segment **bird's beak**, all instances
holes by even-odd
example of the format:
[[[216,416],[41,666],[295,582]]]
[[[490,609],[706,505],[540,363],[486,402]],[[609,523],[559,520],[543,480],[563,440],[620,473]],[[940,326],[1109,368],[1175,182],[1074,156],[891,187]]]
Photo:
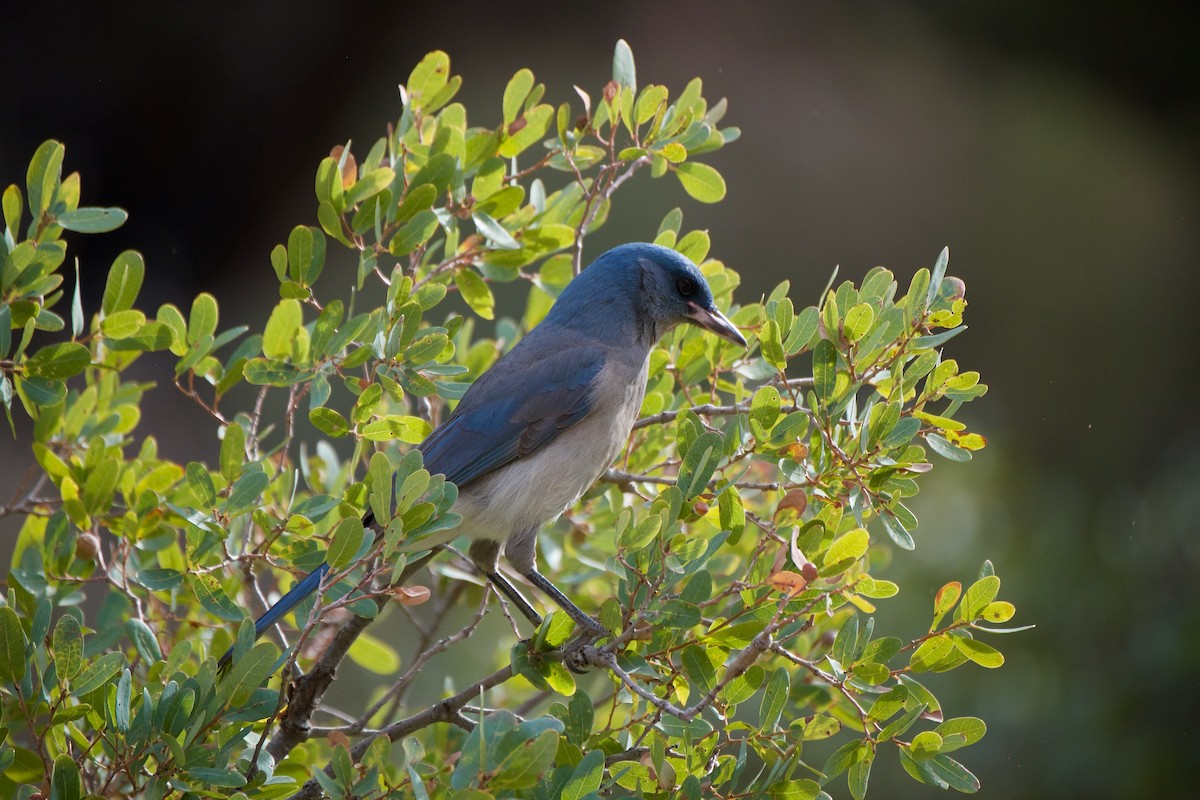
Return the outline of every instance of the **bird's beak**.
[[[693,302],[688,302],[688,316],[694,323],[728,341],[746,348],[747,342],[731,321],[715,308],[704,308]]]

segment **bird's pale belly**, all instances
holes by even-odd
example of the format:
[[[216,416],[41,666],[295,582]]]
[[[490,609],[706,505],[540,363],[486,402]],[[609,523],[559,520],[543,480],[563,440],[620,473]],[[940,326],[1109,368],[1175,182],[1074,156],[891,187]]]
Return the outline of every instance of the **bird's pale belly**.
[[[463,487],[454,509],[464,519],[459,527],[422,544],[428,546],[463,536],[473,539],[487,538],[502,542],[513,536],[533,535],[543,524],[554,519],[578,500],[615,459],[623,447],[640,408],[645,389],[645,373],[628,370],[634,374],[606,384],[612,388],[598,399],[593,413],[564,432],[550,444],[531,456],[515,461],[496,471]]]

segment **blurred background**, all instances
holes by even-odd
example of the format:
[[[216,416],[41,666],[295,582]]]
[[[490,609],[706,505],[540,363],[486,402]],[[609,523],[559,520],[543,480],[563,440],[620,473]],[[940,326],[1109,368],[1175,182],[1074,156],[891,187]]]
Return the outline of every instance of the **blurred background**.
[[[725,203],[702,207],[671,181],[636,180],[619,193],[612,220],[589,242],[590,256],[619,241],[650,238],[667,209],[682,206],[686,228],[708,228],[716,256],[742,273],[746,301],[790,278],[796,303],[813,304],[835,265],[852,280],[881,263],[906,279],[949,244],[951,272],[967,282],[969,332],[954,340],[950,353],[992,387],[963,417],[991,443],[969,466],[940,461],[918,500],[918,550],[897,557],[887,575],[907,588],[879,612],[886,628],[927,620],[933,592],[946,580],[972,580],[984,558],[991,558],[1027,633],[992,640],[1008,657],[996,673],[969,665],[932,684],[947,709],[986,718],[990,733],[961,758],[983,781],[982,797],[1014,798],[1150,796],[1194,783],[1194,718],[1200,707],[1200,537],[1200,424],[1188,398],[1196,396],[1200,330],[1193,306],[1200,283],[1200,61],[1193,31],[1166,9],[1122,2],[654,3],[613,1],[601,6],[399,3],[120,4],[120,8],[64,0],[3,10],[0,184],[21,183],[35,146],[51,136],[67,144],[66,170],[82,172],[84,204],[123,206],[131,219],[112,235],[72,238],[92,313],[113,256],[127,247],[143,251],[149,266],[141,304],[186,303],[199,291],[213,292],[222,304],[222,325],[258,323],[276,289],[267,254],[296,223],[315,224],[314,168],[331,146],[351,139],[365,150],[401,112],[396,87],[429,49],[447,50],[475,124],[495,125],[506,80],[520,67],[531,67],[552,102],[574,101],[573,82],[596,94],[610,76],[613,43],[623,36],[633,46],[640,84],[664,83],[676,94],[690,77],[702,76],[708,98],[726,97],[743,138],[710,158],[729,182]],[[158,436],[165,455],[184,461],[215,456],[208,422],[174,391],[164,371],[141,430]],[[890,755],[875,766],[871,796],[943,797],[906,779]],[[0,436],[0,475],[15,476],[27,461],[26,440]],[[15,531],[0,527],[0,550]]]

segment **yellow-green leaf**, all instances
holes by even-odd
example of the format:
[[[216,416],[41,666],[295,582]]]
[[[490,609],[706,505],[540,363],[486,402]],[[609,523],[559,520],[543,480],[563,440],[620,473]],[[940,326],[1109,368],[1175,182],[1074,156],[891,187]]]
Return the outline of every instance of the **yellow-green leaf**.
[[[709,203],[717,203],[726,196],[726,185],[724,179],[716,169],[709,165],[698,162],[685,162],[676,166],[675,171],[680,183],[689,195],[700,202]]]

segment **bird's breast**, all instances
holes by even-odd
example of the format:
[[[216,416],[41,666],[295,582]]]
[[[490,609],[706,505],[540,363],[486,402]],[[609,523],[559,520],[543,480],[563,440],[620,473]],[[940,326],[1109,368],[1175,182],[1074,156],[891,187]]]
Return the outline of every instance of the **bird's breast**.
[[[463,524],[454,534],[503,541],[516,532],[539,528],[576,502],[617,457],[624,445],[641,406],[646,384],[645,363],[632,365],[613,359],[601,370],[594,384],[593,409],[586,417],[562,432],[548,445],[462,488],[455,511],[463,516]]]

